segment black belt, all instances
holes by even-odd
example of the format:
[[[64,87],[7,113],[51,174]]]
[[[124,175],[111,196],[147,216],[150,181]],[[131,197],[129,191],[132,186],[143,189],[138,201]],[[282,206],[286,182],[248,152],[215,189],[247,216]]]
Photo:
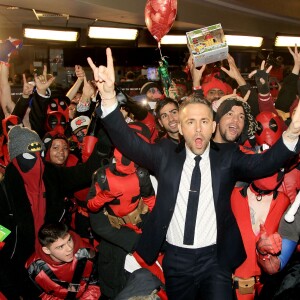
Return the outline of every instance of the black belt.
[[[217,245],[216,244],[203,247],[199,248],[186,248],[173,245],[167,242],[166,243],[166,249],[171,249],[176,252],[179,253],[187,253],[196,254],[207,253],[215,251],[217,249]]]

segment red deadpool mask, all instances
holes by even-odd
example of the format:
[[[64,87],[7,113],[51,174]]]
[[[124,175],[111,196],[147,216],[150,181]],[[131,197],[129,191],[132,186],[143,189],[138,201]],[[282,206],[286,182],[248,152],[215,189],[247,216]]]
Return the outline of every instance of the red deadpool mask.
[[[47,113],[48,114],[51,112],[57,111],[60,112],[65,115],[66,120],[68,121],[69,112],[68,107],[68,105],[66,101],[62,98],[63,99],[54,98],[50,98],[48,106]]]
[[[114,149],[114,156],[116,160],[116,169],[120,172],[124,174],[130,174],[135,172],[137,165],[126,157],[121,153],[120,153],[118,149]],[[141,138],[148,142],[150,138],[151,134],[149,129],[145,124],[138,122],[133,122],[128,124],[128,126],[134,130]]]
[[[65,131],[67,126],[67,121],[65,117],[65,115],[60,112],[56,111],[54,111],[49,113],[48,113],[47,117],[46,126],[47,131],[53,131],[60,134],[64,134]]]
[[[8,133],[11,128],[16,125],[21,124],[21,121],[19,117],[14,115],[9,115],[9,116],[2,120],[2,125],[3,133],[6,138],[8,137]]]
[[[276,142],[281,136],[283,132],[282,122],[280,118],[280,117],[275,114],[274,113],[265,111],[258,114],[256,118],[258,125],[258,129],[256,132],[255,136],[257,144],[260,145],[266,144],[270,146],[274,145]]]
[[[116,162],[116,170],[124,174],[130,174],[134,173],[136,169],[136,165],[135,164],[116,149],[114,151],[114,155]]]
[[[274,80],[270,81],[269,84],[270,92],[272,96],[274,101],[276,101],[277,97],[278,97],[279,89],[279,83],[277,79],[275,77]]]

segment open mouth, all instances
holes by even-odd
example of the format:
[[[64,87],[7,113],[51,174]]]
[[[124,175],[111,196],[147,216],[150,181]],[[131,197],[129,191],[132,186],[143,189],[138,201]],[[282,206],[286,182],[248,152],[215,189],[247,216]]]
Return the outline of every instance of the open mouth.
[[[173,129],[177,129],[178,125],[177,122],[171,122],[173,123],[169,123],[169,127]]]
[[[232,134],[236,135],[238,132],[238,128],[237,127],[232,125],[233,126],[229,126],[229,132]]]
[[[202,148],[203,144],[203,140],[200,138],[196,138],[195,141],[196,148]]]

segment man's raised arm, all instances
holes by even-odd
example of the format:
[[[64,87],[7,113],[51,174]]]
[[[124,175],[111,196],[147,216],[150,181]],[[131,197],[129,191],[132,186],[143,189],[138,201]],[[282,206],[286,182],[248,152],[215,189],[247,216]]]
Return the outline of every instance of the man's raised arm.
[[[107,48],[106,51],[107,62],[107,66],[100,65],[99,67],[96,67],[91,58],[86,58],[89,64],[93,71],[95,81],[100,94],[102,100],[101,104],[104,115],[106,109],[109,110],[116,108],[118,103],[116,97],[115,88],[114,90],[115,77],[113,61],[112,53],[110,48]]]
[[[283,134],[283,140],[286,145],[294,143],[295,144],[297,143],[299,138],[300,132],[300,101],[295,112],[293,116],[292,117],[292,121],[287,129]]]

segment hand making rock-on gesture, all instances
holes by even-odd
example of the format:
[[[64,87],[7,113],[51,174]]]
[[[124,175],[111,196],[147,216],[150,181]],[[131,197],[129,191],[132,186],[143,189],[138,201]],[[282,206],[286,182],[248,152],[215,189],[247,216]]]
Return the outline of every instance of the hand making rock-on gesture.
[[[95,82],[100,94],[102,100],[102,104],[104,107],[107,106],[111,106],[117,102],[116,95],[114,88],[115,78],[114,67],[112,53],[110,48],[107,48],[106,51],[107,62],[107,66],[100,65],[99,67],[96,67],[91,58],[87,58],[87,60],[89,64],[93,71]]]

